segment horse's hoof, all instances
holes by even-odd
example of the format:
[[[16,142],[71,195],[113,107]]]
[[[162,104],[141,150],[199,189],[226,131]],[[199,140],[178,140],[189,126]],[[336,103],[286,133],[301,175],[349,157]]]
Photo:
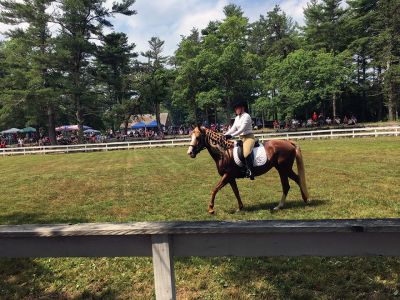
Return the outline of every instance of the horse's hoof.
[[[235,213],[238,214],[244,214],[245,213],[243,209],[236,209]]]
[[[215,211],[213,210],[208,210],[209,215],[210,214],[214,214]]]
[[[273,208],[272,211],[275,212],[281,209],[281,207],[279,206],[277,206]]]

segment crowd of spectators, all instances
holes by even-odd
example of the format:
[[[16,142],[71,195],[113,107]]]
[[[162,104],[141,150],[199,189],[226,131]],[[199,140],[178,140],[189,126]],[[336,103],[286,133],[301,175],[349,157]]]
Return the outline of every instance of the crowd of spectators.
[[[191,132],[191,127],[185,126],[169,126],[171,127],[152,128],[129,129],[126,134],[124,130],[116,131],[109,129],[104,133],[97,132],[85,134],[83,139],[88,143],[101,143],[117,141],[142,140],[154,140],[163,139],[167,137],[188,136]],[[357,118],[352,114],[349,118],[346,114],[342,119],[337,116],[333,117],[325,116],[321,113],[314,112],[310,118],[302,120],[295,118],[280,121],[276,120],[272,122],[275,130],[296,130],[299,128],[308,128],[328,126],[357,125]],[[19,147],[27,145],[36,145],[43,146],[51,144],[48,136],[43,131],[39,134],[27,134],[23,136],[19,134],[15,134],[4,136],[0,136],[0,148],[4,148],[8,145],[15,144]],[[72,132],[64,132],[60,133],[56,136],[57,144],[61,145],[78,144],[80,140],[76,131]],[[229,129],[230,125],[220,124],[203,124],[212,130],[219,132],[225,132]],[[258,124],[254,128],[259,128]]]
[[[357,125],[357,119],[353,114],[349,118],[346,114],[342,119],[338,116],[332,117],[328,116],[324,116],[323,113],[317,114],[315,111],[310,118],[302,120],[295,118],[280,121],[276,120],[272,123],[275,130],[284,129],[289,129],[308,128],[329,126]]]

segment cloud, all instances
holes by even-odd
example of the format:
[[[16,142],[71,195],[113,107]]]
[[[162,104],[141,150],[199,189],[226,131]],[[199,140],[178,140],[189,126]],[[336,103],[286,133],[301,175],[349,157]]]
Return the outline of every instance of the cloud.
[[[191,0],[184,1],[180,0],[172,0],[154,1],[138,0],[134,6],[137,11],[137,15],[128,17],[124,16],[119,16],[114,19],[115,30],[121,31],[127,33],[131,42],[135,42],[137,46],[136,51],[143,52],[148,49],[148,41],[152,36],[156,36],[165,41],[164,49],[165,55],[172,55],[176,49],[181,35],[188,35],[193,27],[200,28],[206,27],[209,21],[223,18],[223,7],[228,4],[228,0],[211,1]]]
[[[137,52],[145,52],[148,48],[148,42],[152,36],[156,36],[165,41],[164,50],[164,55],[173,55],[181,38],[181,35],[188,35],[193,27],[200,29],[205,28],[210,21],[223,19],[223,7],[229,3],[233,3],[242,7],[245,16],[249,18],[250,22],[256,21],[262,13],[264,16],[269,11],[277,4],[290,16],[300,24],[304,24],[303,17],[303,9],[309,0],[203,0],[165,0],[159,1],[137,0],[133,7],[137,11],[137,15],[129,16],[117,15],[109,21],[114,24],[114,31],[125,32],[128,36],[131,43],[135,43]],[[10,27],[0,23],[0,33]],[[115,0],[107,0],[105,5],[110,8]],[[52,28],[53,33],[56,28]]]
[[[284,0],[286,1],[281,1],[280,6],[283,11],[288,15],[292,17],[294,21],[296,21],[298,24],[303,25],[304,23],[304,18],[303,11],[304,13],[304,8],[306,8],[309,1],[310,0]]]

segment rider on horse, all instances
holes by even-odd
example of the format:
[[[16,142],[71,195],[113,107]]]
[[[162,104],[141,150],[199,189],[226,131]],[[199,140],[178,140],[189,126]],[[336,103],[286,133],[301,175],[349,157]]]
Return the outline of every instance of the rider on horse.
[[[252,120],[250,116],[246,111],[246,102],[242,101],[237,101],[233,107],[237,116],[236,117],[234,123],[230,129],[225,133],[225,138],[230,139],[235,136],[239,136],[243,143],[243,155],[245,159],[246,168],[247,168],[246,176],[252,180],[254,180],[254,176],[252,156],[250,154],[252,153],[255,142],[255,138],[252,129]]]

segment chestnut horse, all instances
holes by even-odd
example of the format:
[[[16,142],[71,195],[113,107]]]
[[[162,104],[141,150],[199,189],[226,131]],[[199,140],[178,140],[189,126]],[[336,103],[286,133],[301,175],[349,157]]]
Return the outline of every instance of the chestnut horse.
[[[234,142],[230,140],[226,140],[223,135],[210,130],[204,127],[196,126],[191,134],[191,143],[187,152],[191,158],[195,158],[199,152],[206,148],[216,164],[218,172],[221,178],[215,187],[212,192],[211,200],[208,206],[208,211],[210,214],[214,213],[214,202],[217,192],[223,188],[226,184],[230,184],[238,202],[239,210],[243,209],[243,205],[236,182],[236,178],[244,178],[243,169],[234,162],[233,154]],[[270,140],[259,146],[265,148],[268,160],[265,164],[254,168],[254,175],[259,176],[267,172],[272,168],[275,167],[279,173],[283,190],[283,195],[278,205],[273,210],[277,210],[283,207],[290,187],[288,177],[299,185],[303,200],[307,203],[309,197],[306,184],[304,165],[301,152],[299,146],[290,141],[282,140]],[[295,158],[297,163],[298,175],[292,170]]]

